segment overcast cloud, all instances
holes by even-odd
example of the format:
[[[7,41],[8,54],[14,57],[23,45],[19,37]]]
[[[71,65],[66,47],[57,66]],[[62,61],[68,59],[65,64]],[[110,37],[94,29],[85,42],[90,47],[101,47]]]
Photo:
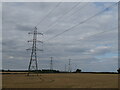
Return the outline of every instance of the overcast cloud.
[[[40,49],[44,48],[44,52],[38,52],[38,59],[39,69],[49,69],[50,56],[51,57],[53,57],[53,67],[54,69],[63,70],[65,69],[65,64],[68,65],[68,59],[72,59],[71,60],[72,71],[75,71],[77,69],[81,69],[84,71],[116,71],[118,67],[118,31],[117,27],[118,18],[117,5],[111,8],[106,10],[98,16],[95,17],[63,34],[55,38],[48,40],[50,38],[77,24],[83,21],[99,12],[105,8],[116,3],[108,3],[110,2],[105,3],[105,2],[101,3],[89,2],[91,3],[83,2],[79,3],[79,4],[75,2],[67,3],[69,2],[63,2],[50,14],[37,26],[38,30],[38,32],[40,32],[44,34],[43,36],[38,36],[38,39],[43,41],[44,43],[43,45],[39,44],[37,44]],[[3,37],[2,44],[3,52],[2,50],[3,60],[3,69],[27,69],[30,57],[30,52],[28,51],[27,53],[26,49],[31,47],[32,44],[28,44],[27,41],[28,40],[32,39],[32,36],[29,36],[28,33],[29,32],[33,31],[34,28],[36,24],[37,24],[59,3],[51,2],[35,2],[37,3],[31,2],[10,2],[12,3],[4,2],[2,5],[2,14],[3,14],[2,18],[3,31],[2,33]],[[74,9],[71,8],[78,4]]]

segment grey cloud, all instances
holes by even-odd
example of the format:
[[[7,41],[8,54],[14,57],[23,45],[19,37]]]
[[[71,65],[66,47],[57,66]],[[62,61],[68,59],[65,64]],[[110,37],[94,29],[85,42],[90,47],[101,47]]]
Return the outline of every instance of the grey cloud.
[[[117,49],[117,30],[113,31],[114,32],[105,33],[98,35],[92,36],[92,34],[96,33],[101,31],[108,30],[116,25],[117,17],[116,18],[117,12],[115,8],[111,10],[114,12],[108,11],[108,13],[104,13],[100,16],[94,18],[84,24],[79,25],[78,27],[74,28],[70,31],[65,33],[60,36],[50,40],[43,45],[44,50],[43,54],[42,52],[38,52],[39,63],[39,68],[49,68],[49,57],[53,56],[55,60],[54,61],[55,65],[54,68],[62,70],[64,70],[64,65],[69,63],[68,62],[68,58],[72,58],[73,68],[74,71],[76,68],[81,68],[86,71],[94,71],[96,67],[98,71],[101,70],[105,71],[106,70],[110,71],[110,69],[114,71],[116,67],[108,66],[111,65],[115,61],[109,60],[111,61],[102,59],[103,63],[101,62],[99,65],[99,59],[95,57],[99,55],[105,55],[103,54],[111,52],[115,53]],[[35,3],[17,3],[13,2],[15,3],[3,3],[3,57],[3,68],[18,69],[27,69],[28,64],[29,60],[30,52],[26,53],[25,49],[32,46],[27,44],[26,45],[26,41],[32,38],[31,36],[29,37],[27,33],[32,30],[37,23],[43,18],[44,18],[51,9],[54,8],[57,3],[53,3],[49,2],[47,3],[43,2]],[[63,31],[91,16],[103,9],[103,7],[97,6],[93,3],[89,3],[86,7],[80,10],[78,9],[82,6],[87,3],[81,3],[78,7],[73,10],[68,14],[61,19],[57,21],[55,25],[51,28],[49,32],[45,33],[44,34],[43,39],[41,36],[37,39],[42,40],[40,39],[46,40]],[[52,23],[54,24],[56,20],[60,17],[65,14],[65,12],[69,11],[76,3],[61,3],[61,5],[50,15],[36,28],[38,28],[38,32],[44,32],[49,28],[48,26]],[[99,46],[96,45],[103,45],[101,46],[107,45],[105,44],[113,45],[112,48],[102,49],[95,49]],[[92,53],[88,51],[93,49],[96,52]],[[114,4],[112,3],[105,3],[105,5],[103,6]],[[39,49],[40,47],[41,49],[41,44],[37,44]],[[106,65],[106,67],[102,67],[101,65]],[[71,14],[75,13],[73,16]],[[113,64],[116,66],[116,63]],[[85,54],[88,53],[89,52],[89,54]],[[109,61],[109,63],[106,62]],[[93,64],[96,63],[96,65]],[[98,68],[97,65],[99,66]]]
[[[25,31],[32,31],[33,29],[34,28],[26,25],[23,25],[19,24],[21,25],[16,25],[16,29],[15,27],[16,30]]]

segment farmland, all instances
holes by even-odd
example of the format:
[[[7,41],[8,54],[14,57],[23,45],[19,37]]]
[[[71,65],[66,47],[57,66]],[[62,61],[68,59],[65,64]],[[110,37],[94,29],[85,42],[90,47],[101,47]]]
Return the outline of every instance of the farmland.
[[[54,74],[52,73],[50,74],[39,74],[38,76],[34,75],[28,76],[25,74],[3,74],[2,81],[3,79],[3,88],[117,88],[118,86],[118,74],[97,74],[75,73],[58,73]]]

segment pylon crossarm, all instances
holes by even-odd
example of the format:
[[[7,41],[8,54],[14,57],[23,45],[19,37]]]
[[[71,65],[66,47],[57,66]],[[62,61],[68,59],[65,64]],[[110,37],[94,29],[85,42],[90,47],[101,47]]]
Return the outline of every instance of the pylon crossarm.
[[[42,41],[36,40],[30,40],[27,42],[34,42],[32,41],[43,43]]]
[[[44,51],[41,49],[37,49],[37,48],[34,50],[39,51]],[[27,48],[29,49],[25,49],[28,50],[32,50],[32,48]]]
[[[36,34],[43,35],[43,33],[35,32],[30,32],[27,34]]]
[[[44,51],[41,49],[37,49],[37,51]]]

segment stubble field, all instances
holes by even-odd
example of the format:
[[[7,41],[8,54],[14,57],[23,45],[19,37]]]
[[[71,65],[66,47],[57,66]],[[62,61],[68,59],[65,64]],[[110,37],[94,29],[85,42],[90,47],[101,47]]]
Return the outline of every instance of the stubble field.
[[[25,74],[5,74],[2,76],[3,88],[118,88],[118,74],[94,74],[78,73],[69,73],[71,74],[65,73],[60,73],[56,74],[39,74],[38,76],[34,75],[28,76]]]

